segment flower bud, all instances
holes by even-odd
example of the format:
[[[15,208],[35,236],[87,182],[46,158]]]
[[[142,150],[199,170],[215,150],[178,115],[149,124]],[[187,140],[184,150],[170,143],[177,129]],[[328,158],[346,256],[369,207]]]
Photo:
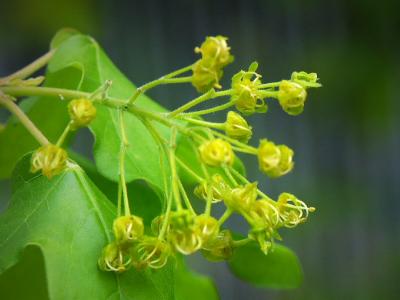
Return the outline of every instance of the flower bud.
[[[101,270],[106,271],[113,271],[119,273],[125,271],[129,268],[131,261],[131,256],[126,253],[122,250],[119,247],[116,243],[109,244],[103,249],[102,254],[98,261],[98,265]]]
[[[252,114],[256,112],[262,113],[267,111],[267,106],[263,99],[266,98],[265,97],[262,91],[259,87],[261,84],[261,76],[255,72],[259,65],[255,62],[250,65],[250,66],[248,71],[241,71],[236,74],[232,77],[232,85],[233,93],[231,99],[235,104],[237,110],[244,114],[248,115]]]
[[[49,179],[56,175],[61,173],[65,169],[67,161],[68,156],[65,150],[57,146],[52,144],[48,144],[39,148],[33,153],[31,161],[31,172],[35,173],[41,169],[43,175],[49,178]]]
[[[72,121],[71,130],[75,130],[81,127],[87,126],[96,116],[96,109],[91,100],[83,98],[79,99],[75,99],[69,102],[68,107],[69,114]]]
[[[155,237],[146,236],[133,248],[132,253],[132,263],[136,269],[140,270],[149,267],[154,269],[158,269],[163,267],[167,262],[169,257],[172,253],[171,247],[166,242]]]
[[[218,68],[213,60],[208,58],[204,58],[199,60],[194,64],[192,69],[193,73],[192,78],[192,84],[198,92],[203,93],[208,91],[213,88],[222,88],[218,81],[222,78],[223,74],[222,69]]]
[[[247,143],[250,138],[251,138],[252,134],[252,127],[248,125],[247,121],[241,116],[238,113],[231,111],[227,113],[227,119],[225,123],[225,131],[228,136],[237,140]]]
[[[288,193],[282,193],[279,197],[277,203],[277,208],[279,212],[280,218],[284,226],[290,228],[294,227],[301,223],[306,221],[309,212],[313,212],[316,208],[310,207],[310,208],[302,201],[298,199],[293,195]]]
[[[251,183],[232,189],[230,196],[225,198],[225,202],[227,206],[236,211],[241,212],[247,212],[251,207],[256,200],[258,193],[257,182]]]
[[[283,80],[279,86],[278,99],[282,109],[290,115],[296,115],[300,114],[303,110],[305,101],[306,101],[307,93],[304,87],[298,83],[291,81]]]
[[[207,165],[215,167],[218,167],[224,164],[232,165],[234,161],[234,154],[231,145],[227,142],[221,139],[214,139],[204,143],[199,147],[200,157],[203,162]]]
[[[204,181],[197,186],[196,187],[194,191],[194,194],[201,199],[207,201],[208,197],[208,186],[211,185],[211,190],[210,188],[211,196],[212,201],[210,202],[215,203],[219,202],[223,200],[223,195],[225,195],[227,190],[228,191],[231,189],[229,185],[224,181],[223,177],[219,174],[214,174],[211,178],[211,182]]]
[[[321,84],[316,81],[318,81],[318,77],[317,73],[307,73],[303,71],[299,72],[293,72],[291,76],[291,81],[293,81],[301,85],[305,88],[314,87],[319,87],[323,86]]]
[[[203,243],[205,243],[209,240],[214,238],[218,233],[219,231],[219,227],[218,222],[214,217],[207,215],[203,214],[195,217],[195,226]]]
[[[207,259],[215,262],[227,260],[232,256],[234,248],[233,245],[233,241],[231,233],[229,230],[221,230],[214,238],[210,239],[207,243],[203,245],[202,252],[203,256]]]
[[[144,230],[143,219],[137,216],[131,215],[129,216],[121,216],[114,220],[113,227],[115,238],[118,243],[131,243],[139,239],[143,236]]]
[[[265,139],[264,139],[260,141],[260,144],[258,150],[258,156],[259,166],[260,170],[268,175],[271,171],[272,170],[278,166],[281,157],[281,153],[278,147],[272,142]]]
[[[260,141],[260,145],[258,149],[258,156],[259,166],[260,170],[272,178],[280,177],[286,174],[292,170],[294,164],[293,161],[293,151],[288,147],[284,145],[276,145],[272,142],[265,139]]]
[[[196,46],[195,51],[197,53],[201,53],[203,58],[208,58],[214,60],[217,66],[223,67],[233,61],[233,57],[230,53],[230,48],[227,43],[227,38],[219,35],[214,37],[212,36],[207,38],[202,44],[200,48]]]

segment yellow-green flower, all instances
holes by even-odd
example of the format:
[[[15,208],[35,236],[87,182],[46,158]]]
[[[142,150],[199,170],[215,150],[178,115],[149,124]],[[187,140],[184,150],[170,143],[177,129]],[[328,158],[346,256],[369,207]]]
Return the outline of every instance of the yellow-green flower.
[[[223,200],[223,196],[231,189],[230,187],[225,181],[221,175],[217,173],[212,176],[210,181],[204,181],[197,186],[196,187],[194,191],[194,194],[201,199],[205,200],[206,202],[208,199],[208,192],[210,192],[211,202],[215,203],[219,202]],[[210,188],[210,191],[207,190]]]
[[[258,193],[257,182],[253,183],[249,183],[244,186],[240,186],[235,188],[231,190],[229,196],[225,197],[224,200],[227,206],[233,210],[237,211],[241,213],[246,213],[250,208],[256,200]]]
[[[31,172],[35,173],[41,169],[43,175],[49,178],[49,179],[56,175],[61,173],[65,169],[68,157],[67,152],[63,149],[57,146],[52,144],[48,144],[39,148],[33,153],[31,161]]]
[[[233,245],[233,240],[231,232],[228,230],[222,230],[215,236],[204,244],[202,249],[202,253],[205,258],[211,261],[216,261],[214,262],[228,260],[232,256],[234,248]]]
[[[144,227],[142,218],[137,216],[131,215],[129,216],[121,216],[115,219],[113,225],[113,229],[115,238],[118,243],[123,243],[127,242],[130,243],[136,241],[142,237],[144,232]]]
[[[187,210],[182,210],[180,211],[172,212],[170,215],[169,221],[168,240],[175,249],[183,254],[187,255],[193,253],[201,248],[202,240],[199,232],[196,227],[195,221],[195,217],[191,211]]]
[[[234,161],[234,153],[230,144],[222,139],[215,139],[202,143],[199,148],[200,156],[201,160],[207,165],[215,167],[218,167],[224,164],[228,165],[232,165]]]
[[[312,207],[308,207],[304,202],[300,200],[295,196],[289,193],[282,193],[279,197],[277,203],[277,208],[279,211],[280,218],[284,226],[290,228],[294,227],[303,222],[305,222],[308,217],[309,212],[312,212],[316,209]]]
[[[72,121],[71,129],[74,130],[78,128],[83,127],[89,125],[92,120],[96,117],[96,109],[91,100],[84,98],[79,99],[75,99],[69,102],[68,107],[69,114]]]
[[[207,58],[204,58],[199,60],[193,65],[192,69],[193,73],[192,78],[192,84],[198,92],[203,93],[208,91],[213,88],[218,88],[216,89],[222,88],[218,81],[222,78],[223,74],[222,69],[216,66],[215,62],[211,59]]]
[[[212,239],[217,235],[219,231],[219,227],[218,222],[214,217],[204,214],[195,217],[195,227],[197,231],[198,232],[202,242],[202,244],[206,243],[208,240]]]
[[[303,71],[300,72],[293,72],[291,76],[291,81],[293,81],[301,85],[305,88],[309,88],[311,87],[315,88],[323,86],[321,84],[317,82],[319,78],[318,77],[317,73],[307,73]]]
[[[297,115],[302,113],[307,96],[306,90],[301,84],[291,81],[284,80],[279,84],[278,100],[283,110],[290,115]]]
[[[130,255],[120,248],[118,244],[112,243],[103,248],[102,254],[98,261],[98,265],[101,270],[106,271],[112,271],[120,273],[127,270],[131,263],[131,259]]]
[[[247,121],[241,116],[237,113],[232,111],[228,111],[227,118],[225,124],[225,131],[228,136],[234,139],[247,143],[250,138],[251,138],[252,134],[252,127],[248,125]]]
[[[132,250],[132,264],[138,269],[143,269],[149,267],[155,269],[161,268],[166,265],[169,257],[172,253],[172,250],[169,244],[162,240],[155,237],[145,236]]]
[[[260,141],[260,145],[258,149],[258,156],[259,166],[260,170],[272,178],[276,178],[282,176],[286,174],[292,170],[294,165],[293,160],[293,151],[288,147],[284,145],[276,145],[272,142],[265,139]]]
[[[203,58],[212,59],[214,60],[216,65],[221,68],[225,66],[233,61],[233,57],[230,53],[230,48],[227,43],[228,38],[219,35],[217,36],[211,36],[207,37],[205,41],[202,43],[201,47],[196,47],[195,50],[196,53],[201,53]]]
[[[261,90],[260,85],[262,84],[260,78],[262,76],[256,73],[258,66],[257,62],[253,62],[249,67],[248,71],[241,71],[232,77],[232,85],[233,93],[230,99],[235,103],[236,109],[244,114],[249,115],[258,112],[262,113],[267,111],[267,106],[264,100],[266,94]]]

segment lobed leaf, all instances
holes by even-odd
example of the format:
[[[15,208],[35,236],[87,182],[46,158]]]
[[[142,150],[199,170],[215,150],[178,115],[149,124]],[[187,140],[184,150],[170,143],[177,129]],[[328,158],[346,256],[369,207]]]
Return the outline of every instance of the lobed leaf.
[[[133,269],[120,275],[100,271],[97,267],[97,260],[103,247],[112,240],[111,228],[116,212],[115,206],[102,194],[81,169],[77,166],[50,180],[42,176],[32,176],[28,171],[29,159],[24,159],[17,169],[13,195],[9,208],[0,217],[0,274],[15,265],[24,249],[29,252],[33,247],[40,251],[43,256],[44,266],[47,279],[47,288],[50,299],[173,299],[173,272],[171,264],[156,272],[148,270],[140,272]],[[6,281],[10,274],[6,272],[0,279],[0,283]],[[15,281],[13,290],[18,294],[18,282]]]

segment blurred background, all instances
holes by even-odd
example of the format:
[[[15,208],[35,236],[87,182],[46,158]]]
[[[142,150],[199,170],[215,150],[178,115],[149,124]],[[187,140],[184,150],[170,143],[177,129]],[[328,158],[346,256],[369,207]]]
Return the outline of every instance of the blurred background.
[[[222,299],[298,299],[302,300],[359,299],[399,299],[400,291],[400,140],[399,97],[400,87],[400,1],[347,0],[261,1],[214,0],[134,1],[56,0],[0,1],[0,75],[5,75],[28,63],[48,49],[48,43],[54,33],[62,27],[73,27],[96,38],[114,62],[136,84],[142,84],[180,67],[188,65],[197,59],[192,49],[201,43],[206,36],[220,34],[228,37],[236,61],[227,68],[224,86],[228,86],[232,75],[256,59],[260,65],[259,71],[266,82],[290,77],[291,71],[317,72],[324,87],[311,91],[303,114],[297,117],[287,116],[276,103],[272,103],[267,114],[251,116],[249,120],[256,133],[252,143],[265,136],[279,143],[287,144],[295,150],[295,171],[280,180],[268,181],[259,172],[255,160],[247,161],[249,178],[260,182],[265,191],[275,197],[282,191],[292,192],[318,210],[307,223],[283,234],[285,243],[298,254],[304,267],[305,281],[299,289],[287,291],[274,291],[255,288],[234,278],[223,264],[213,264],[194,258],[191,265],[199,271],[214,278]],[[192,87],[188,85],[176,87],[160,87],[149,93],[153,98],[168,107],[173,108],[197,95]],[[5,207],[9,196],[9,181],[0,181],[0,208]],[[75,146],[83,153],[90,153],[90,143],[86,136],[79,136]],[[7,115],[1,110],[0,120],[4,121]]]

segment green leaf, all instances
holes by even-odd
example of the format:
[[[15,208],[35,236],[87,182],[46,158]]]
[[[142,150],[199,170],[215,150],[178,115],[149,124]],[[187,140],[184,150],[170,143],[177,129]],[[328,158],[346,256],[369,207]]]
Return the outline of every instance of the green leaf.
[[[58,97],[32,97],[23,101],[20,105],[32,121],[44,134],[50,141],[54,143],[63,131],[69,120],[65,101],[61,101]],[[7,123],[5,128],[0,133],[0,179],[9,178],[18,160],[25,154],[40,146],[38,143],[15,117],[11,117]],[[74,89],[79,87],[82,76],[82,72],[77,65],[71,65],[52,73],[47,73],[45,86]]]
[[[14,183],[12,200],[9,207],[0,217],[0,274],[17,263],[24,249],[29,250],[32,245],[42,253],[47,281],[47,288],[50,299],[173,299],[173,273],[171,264],[156,272],[149,270],[140,272],[133,269],[120,275],[100,271],[97,267],[97,260],[103,247],[112,240],[111,228],[116,210],[114,205],[102,194],[81,169],[77,166],[50,180],[42,176],[28,174],[29,158],[25,158],[18,166],[16,171],[17,177]],[[0,282],[7,282],[13,286],[8,289],[18,295],[19,281],[12,282],[6,278],[14,273],[5,272],[1,277]],[[30,290],[35,291],[34,286],[29,286]]]
[[[72,28],[62,28],[64,29],[59,30],[52,39],[50,43],[50,49],[54,49],[56,48],[66,40],[72,36],[80,33],[76,30]]]
[[[280,289],[285,289],[296,288],[301,284],[303,275],[302,269],[299,261],[295,253],[287,247],[277,244],[275,246],[274,250],[267,255],[263,254],[256,243],[250,243],[235,250],[232,258],[228,263],[231,270],[237,277],[245,281],[260,287]]]
[[[82,35],[74,35],[60,45],[57,51],[49,64],[48,69],[51,74],[71,64],[77,64],[81,66],[84,74],[80,90],[90,92],[96,90],[107,80],[111,80],[113,84],[109,91],[109,95],[120,99],[126,99],[133,94],[135,87],[112,63],[92,38]],[[130,143],[127,152],[125,169],[127,182],[140,179],[145,181],[160,194],[163,189],[163,178],[160,163],[160,152],[151,134],[141,120],[132,114],[126,113],[125,118],[127,137]],[[119,168],[118,155],[121,142],[119,121],[117,110],[98,104],[96,118],[90,127],[96,139],[94,150],[94,154],[96,165],[100,173],[110,180],[117,181],[119,174]],[[156,111],[165,111],[160,106],[145,96],[140,96],[135,103],[140,107]],[[161,152],[164,166],[167,166],[167,161]],[[164,127],[163,134],[167,131]]]
[[[213,281],[209,278],[205,276],[201,275],[189,270],[185,263],[183,258],[179,257],[177,263],[178,267],[175,273],[175,290],[176,300],[201,300],[205,299],[210,300],[218,300],[219,296]]]

